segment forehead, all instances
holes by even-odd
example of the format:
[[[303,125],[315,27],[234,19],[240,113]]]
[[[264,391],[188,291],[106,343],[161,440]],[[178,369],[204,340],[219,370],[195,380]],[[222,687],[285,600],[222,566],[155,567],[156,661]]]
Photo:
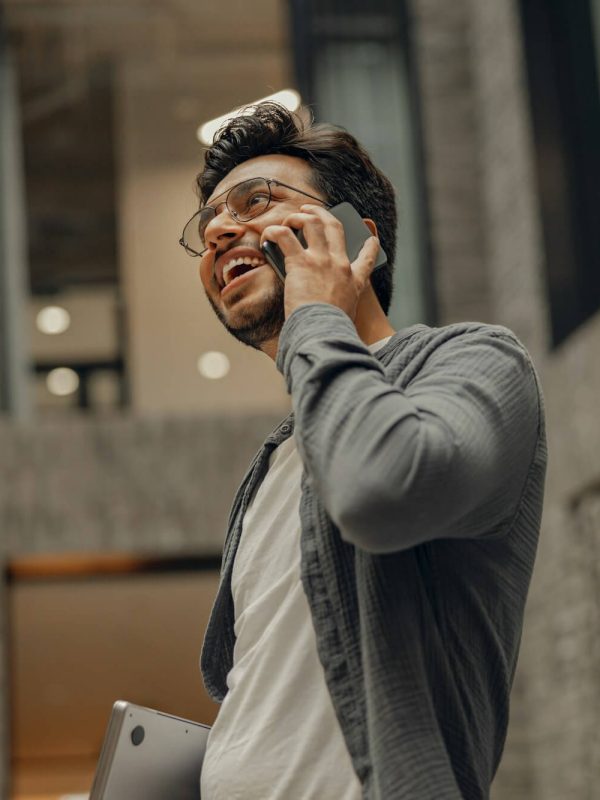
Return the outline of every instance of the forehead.
[[[297,157],[285,155],[266,155],[250,159],[233,168],[216,186],[207,202],[221,194],[240,182],[254,177],[273,178],[300,188],[314,189],[311,182],[312,170],[306,161]]]

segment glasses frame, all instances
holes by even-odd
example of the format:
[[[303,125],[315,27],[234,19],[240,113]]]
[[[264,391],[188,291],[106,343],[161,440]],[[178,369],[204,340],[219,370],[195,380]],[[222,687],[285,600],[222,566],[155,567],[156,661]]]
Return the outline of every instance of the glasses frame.
[[[251,178],[241,181],[216,197],[212,203],[225,195],[225,198],[216,205],[206,205],[202,207],[196,212],[192,216],[184,226],[179,242],[189,256],[194,257],[201,257],[210,248],[206,247],[199,253],[187,244],[184,237],[185,231],[189,224],[200,214],[210,208],[214,213],[213,220],[217,215],[217,207],[224,203],[228,211],[232,218],[239,222],[247,222],[260,216],[268,210],[272,201],[272,195],[271,186],[274,185],[283,187],[291,190],[317,201],[326,208],[332,207],[322,199],[304,191],[276,179],[269,179],[256,176],[256,178]],[[229,207],[228,202],[229,194],[235,189],[243,184],[258,179],[265,181],[268,187],[269,195],[267,203],[264,209],[257,214],[242,217]]]

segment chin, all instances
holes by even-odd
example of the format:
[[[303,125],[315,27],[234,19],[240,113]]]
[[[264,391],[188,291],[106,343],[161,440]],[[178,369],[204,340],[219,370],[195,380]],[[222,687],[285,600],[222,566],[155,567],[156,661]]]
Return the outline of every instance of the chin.
[[[278,336],[285,321],[284,302],[284,285],[277,281],[266,294],[259,301],[251,302],[248,297],[245,303],[243,296],[238,300],[232,297],[236,305],[230,309],[219,308],[212,299],[208,297],[210,304],[227,331],[239,341],[256,349],[261,349],[261,345],[265,342],[270,341]]]

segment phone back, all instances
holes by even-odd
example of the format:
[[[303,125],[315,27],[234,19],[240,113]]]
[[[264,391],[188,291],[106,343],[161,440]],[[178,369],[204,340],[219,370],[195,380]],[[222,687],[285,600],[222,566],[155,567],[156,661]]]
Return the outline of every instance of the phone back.
[[[371,237],[371,232],[356,209],[349,202],[343,202],[329,209],[332,214],[342,223],[344,229],[346,248],[350,261],[353,262],[358,256],[367,238]],[[380,245],[373,269],[374,270],[382,266],[387,263],[387,257]]]
[[[351,262],[356,259],[365,242],[371,235],[371,231],[361,217],[357,210],[347,201],[328,208],[331,214],[343,223],[345,237],[346,251]],[[263,244],[262,249],[269,263],[280,279],[286,281],[285,259],[281,250],[275,243],[266,240]],[[387,256],[382,247],[380,246],[372,271],[376,270],[387,263]],[[303,246],[307,246],[301,230],[295,230],[295,234]]]
[[[90,795],[90,800],[197,800],[200,796],[200,775],[210,727],[122,701],[114,703]]]

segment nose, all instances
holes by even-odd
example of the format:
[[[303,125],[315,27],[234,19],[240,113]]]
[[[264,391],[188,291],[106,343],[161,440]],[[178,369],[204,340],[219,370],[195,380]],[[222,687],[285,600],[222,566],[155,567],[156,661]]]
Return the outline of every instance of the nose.
[[[216,249],[221,245],[228,241],[241,237],[245,230],[244,223],[237,221],[225,206],[206,226],[204,234],[205,246],[211,249]]]

